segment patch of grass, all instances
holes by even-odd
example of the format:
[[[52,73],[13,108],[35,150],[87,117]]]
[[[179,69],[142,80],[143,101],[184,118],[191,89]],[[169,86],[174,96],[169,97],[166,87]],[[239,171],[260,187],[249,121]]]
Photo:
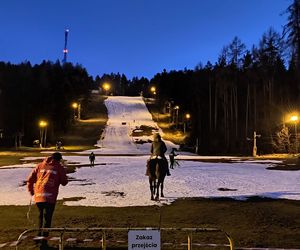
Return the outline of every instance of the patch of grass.
[[[142,207],[71,207],[62,205],[62,201],[58,201],[53,221],[53,227],[80,227],[84,228],[91,227],[157,227],[161,226],[162,228],[173,227],[179,228],[188,227],[211,227],[223,229],[233,238],[237,247],[263,247],[296,248],[300,246],[300,201],[276,200],[254,197],[246,201],[237,201],[226,198],[222,199],[184,199],[178,200],[171,205],[160,207],[156,206]],[[24,230],[33,226],[26,218],[27,206],[2,206],[0,210],[0,243],[9,240],[15,240],[20,233]],[[193,242],[210,243],[228,243],[223,233],[193,233]],[[162,231],[162,242],[186,242],[187,238],[186,232],[174,231]],[[123,234],[114,232],[108,233],[108,239],[122,239],[127,240],[127,233]],[[37,209],[33,208],[30,216],[37,224]],[[82,234],[77,237],[96,237],[101,238],[101,234],[96,233],[87,235]],[[75,237],[77,234],[67,234],[66,237]],[[73,198],[80,199],[81,197]]]
[[[40,152],[38,151],[15,151],[7,150],[9,151],[4,151],[0,152],[0,166],[4,166],[20,164],[24,163],[21,160],[22,158],[27,157],[36,157],[41,156]]]
[[[158,129],[154,127],[143,125],[140,126],[135,128],[132,132],[132,136],[136,137],[139,136],[149,136],[153,134],[153,130],[154,131],[156,132]]]
[[[300,170],[300,166],[298,165],[286,165],[280,164],[280,165],[273,167],[269,167],[266,169],[270,170],[274,170],[289,171],[298,171]]]
[[[68,201],[78,201],[83,199],[87,199],[84,197],[74,197],[70,198],[63,198],[62,202],[63,200],[63,202]]]
[[[296,171],[300,170],[300,158],[296,155],[282,155],[282,158],[280,158],[282,161],[282,163],[275,164],[277,165],[273,167],[269,167],[266,169],[273,170],[290,171]]]

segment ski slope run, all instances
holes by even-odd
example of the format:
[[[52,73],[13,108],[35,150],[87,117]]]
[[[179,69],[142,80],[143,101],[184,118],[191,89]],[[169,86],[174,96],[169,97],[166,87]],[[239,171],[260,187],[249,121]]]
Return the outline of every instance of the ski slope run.
[[[100,149],[96,150],[89,150],[97,153],[113,155],[126,155],[131,154],[140,155],[149,154],[150,150],[150,143],[145,143],[139,144],[135,143],[135,140],[140,140],[147,141],[152,140],[152,135],[139,137],[132,136],[133,129],[139,129],[141,125],[149,126],[155,129],[162,135],[164,135],[162,131],[154,121],[145,104],[142,97],[111,96],[104,101],[108,111],[108,118],[107,125],[102,136],[96,145]],[[167,148],[178,147],[169,141],[165,141]]]

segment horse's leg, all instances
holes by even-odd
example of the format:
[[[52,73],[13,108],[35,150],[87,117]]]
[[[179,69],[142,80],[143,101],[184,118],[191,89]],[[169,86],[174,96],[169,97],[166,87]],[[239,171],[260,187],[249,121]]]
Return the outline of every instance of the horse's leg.
[[[158,179],[157,183],[156,192],[155,200],[159,200],[159,192],[160,182]]]
[[[153,191],[154,190],[153,183],[152,179],[149,177],[150,190],[151,194],[151,200],[154,200]]]
[[[161,180],[161,197],[164,197],[163,191],[164,187],[164,180]]]
[[[154,200],[155,190],[155,181],[152,181],[152,189],[151,196],[151,200]]]

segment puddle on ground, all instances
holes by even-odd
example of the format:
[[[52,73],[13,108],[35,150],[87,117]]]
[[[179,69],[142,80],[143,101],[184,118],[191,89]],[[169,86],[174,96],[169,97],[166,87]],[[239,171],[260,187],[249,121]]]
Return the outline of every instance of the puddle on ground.
[[[71,197],[69,198],[63,198],[62,200],[63,202],[70,201],[77,201],[82,200],[87,198],[85,197]]]
[[[223,188],[218,188],[219,191],[237,191],[237,189],[224,188],[222,187]]]
[[[68,181],[71,182],[80,182],[73,185],[85,186],[88,185],[92,185],[97,184],[90,179],[80,179],[72,177],[68,177]]]
[[[123,192],[117,191],[111,190],[113,191],[104,191],[100,193],[105,195],[106,196],[122,197],[123,198],[127,195]]]

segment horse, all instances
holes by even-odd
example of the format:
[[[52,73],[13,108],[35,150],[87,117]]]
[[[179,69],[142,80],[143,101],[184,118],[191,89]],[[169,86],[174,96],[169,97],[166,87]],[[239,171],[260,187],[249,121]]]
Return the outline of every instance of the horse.
[[[164,185],[164,180],[167,173],[167,165],[168,163],[166,159],[162,158],[153,158],[155,159],[150,159],[148,163],[149,165],[149,180],[151,195],[151,200],[155,200],[159,201],[159,187],[160,189],[160,193],[161,197],[164,197],[163,191]],[[155,199],[154,198],[155,193],[156,194]]]

